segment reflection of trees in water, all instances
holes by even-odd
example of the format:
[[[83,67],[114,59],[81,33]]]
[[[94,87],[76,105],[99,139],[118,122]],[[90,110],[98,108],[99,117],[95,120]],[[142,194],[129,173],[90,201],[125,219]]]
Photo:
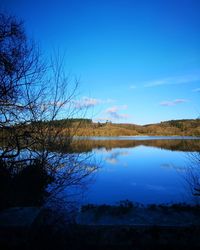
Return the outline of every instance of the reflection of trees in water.
[[[61,154],[56,154],[54,151],[53,155],[49,154],[49,158],[47,159],[45,164],[41,163],[41,159],[35,159],[25,163],[19,159],[12,159],[10,162],[6,162],[0,161],[0,198],[1,204],[0,209],[15,206],[39,206],[50,203],[51,204],[56,205],[63,201],[68,202],[70,197],[72,199],[72,189],[74,195],[77,189],[76,195],[85,189],[92,179],[94,175],[92,173],[96,172],[97,166],[91,154]],[[19,162],[16,165],[16,160]]]
[[[200,197],[200,151],[196,152],[188,153],[187,157],[189,161],[187,167],[187,175],[186,179],[188,183],[192,194],[197,197]]]
[[[187,145],[188,152],[185,153],[186,163],[182,166],[177,166],[172,163],[173,164],[162,164],[161,167],[166,168],[171,168],[177,171],[177,173],[180,173],[181,179],[182,177],[184,181],[185,191],[185,195],[186,193],[191,200],[192,197],[192,202],[199,203],[200,201],[200,159],[199,140],[195,141],[194,139],[194,141],[190,141]]]
[[[175,140],[171,139],[173,140],[83,140],[73,141],[71,145],[71,151],[74,152],[88,152],[94,150],[92,149],[105,148],[106,150],[110,150],[113,148],[128,148],[140,146],[147,146],[170,150],[175,151],[183,151],[187,152],[200,151],[200,140],[178,140],[180,139]],[[65,150],[64,146],[62,150]]]

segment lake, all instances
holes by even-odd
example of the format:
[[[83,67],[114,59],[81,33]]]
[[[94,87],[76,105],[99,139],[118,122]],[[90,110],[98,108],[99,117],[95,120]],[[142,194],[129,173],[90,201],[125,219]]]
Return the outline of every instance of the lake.
[[[190,177],[188,169],[191,163],[191,157],[196,151],[200,152],[200,138],[184,137],[146,137],[96,137],[84,138],[78,141],[75,148],[79,152],[85,152],[92,155],[92,161],[100,166],[94,176],[93,180],[89,185],[82,199],[83,204],[91,203],[98,204],[114,204],[122,200],[128,200],[145,204],[175,203],[182,202],[191,203],[197,201],[191,192],[190,185],[187,184]]]

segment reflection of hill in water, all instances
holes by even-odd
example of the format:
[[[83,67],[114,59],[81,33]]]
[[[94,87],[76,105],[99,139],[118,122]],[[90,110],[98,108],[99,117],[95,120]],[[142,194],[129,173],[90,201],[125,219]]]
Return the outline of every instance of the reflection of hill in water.
[[[104,149],[109,150],[113,148],[128,148],[140,146],[149,146],[174,151],[183,151],[187,152],[191,151],[200,151],[200,140],[168,140],[164,139],[166,140],[78,140],[73,142],[71,150],[74,152],[87,152],[92,151],[92,149],[106,148]]]

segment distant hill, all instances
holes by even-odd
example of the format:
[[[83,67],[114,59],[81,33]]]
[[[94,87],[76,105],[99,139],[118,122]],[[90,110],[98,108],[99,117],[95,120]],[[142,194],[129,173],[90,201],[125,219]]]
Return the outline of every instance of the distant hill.
[[[141,125],[120,123],[119,124],[110,122],[102,123],[98,122],[97,124],[90,119],[64,119],[62,120],[57,120],[50,123],[56,127],[60,127],[68,129],[69,127],[76,135],[81,136],[123,136],[146,135],[155,135],[172,136],[179,135],[184,136],[182,135],[189,136],[200,136],[200,119],[192,119],[174,120],[166,121],[154,124]],[[76,128],[78,124],[78,129]]]

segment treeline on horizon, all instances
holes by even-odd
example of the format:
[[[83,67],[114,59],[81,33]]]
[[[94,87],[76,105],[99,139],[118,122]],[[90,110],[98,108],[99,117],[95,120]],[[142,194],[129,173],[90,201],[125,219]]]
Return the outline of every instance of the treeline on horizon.
[[[154,124],[141,125],[121,123],[113,123],[109,121],[103,123],[97,122],[93,122],[92,119],[86,119],[82,118],[82,119],[76,118],[78,119],[67,119],[55,120],[48,122],[44,122],[54,127],[61,128],[63,129],[63,133],[65,134],[65,128],[67,133],[70,127],[70,129],[74,135],[81,136],[123,136],[146,135],[174,136],[176,135],[187,136],[200,136],[200,119],[194,119],[172,120],[166,121]]]

